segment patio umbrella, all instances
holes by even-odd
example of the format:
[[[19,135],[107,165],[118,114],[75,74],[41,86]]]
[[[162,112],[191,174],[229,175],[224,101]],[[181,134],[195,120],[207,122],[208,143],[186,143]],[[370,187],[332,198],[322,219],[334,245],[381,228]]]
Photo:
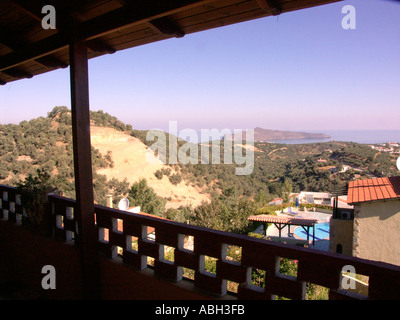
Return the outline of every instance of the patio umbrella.
[[[295,205],[297,207],[299,207],[299,200],[296,196],[296,200]]]

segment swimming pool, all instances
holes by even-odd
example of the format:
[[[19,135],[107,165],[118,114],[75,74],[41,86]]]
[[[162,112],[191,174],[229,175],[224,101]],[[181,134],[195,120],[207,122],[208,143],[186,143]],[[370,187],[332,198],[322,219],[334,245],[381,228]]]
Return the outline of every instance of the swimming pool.
[[[315,240],[324,240],[329,238],[329,232],[330,226],[329,222],[325,222],[323,223],[319,223],[315,224]],[[307,232],[301,227],[296,227],[294,230],[294,234],[298,237],[302,239],[307,240]],[[313,227],[309,227],[309,240],[312,240],[313,236]]]

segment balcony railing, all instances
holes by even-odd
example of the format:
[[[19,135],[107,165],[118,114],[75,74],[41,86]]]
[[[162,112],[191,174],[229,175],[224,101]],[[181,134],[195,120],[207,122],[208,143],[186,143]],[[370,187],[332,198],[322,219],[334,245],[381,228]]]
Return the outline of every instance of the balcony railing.
[[[208,293],[212,297],[223,297],[237,299],[270,299],[276,296],[294,299],[305,299],[306,284],[311,283],[327,288],[329,292],[329,299],[400,299],[400,266],[351,257],[328,252],[282,244],[254,238],[175,222],[155,217],[127,212],[96,205],[95,210],[96,219],[95,223],[98,231],[98,249],[110,259],[118,259],[140,272],[146,269],[152,269],[154,277],[178,283],[185,280],[183,270],[192,269],[194,287]],[[79,237],[74,211],[76,204],[74,200],[50,194],[49,199],[54,225],[53,237],[61,241],[78,245]],[[23,209],[15,188],[0,185],[0,219],[19,224],[23,215]],[[342,271],[345,266],[351,266],[356,272],[369,278],[369,286],[367,296],[344,290],[342,286]],[[297,272],[296,276],[279,273],[281,258],[297,260]],[[258,285],[252,284],[252,275],[254,270],[265,271],[265,279]],[[227,254],[232,246],[241,252],[240,259],[233,259]],[[207,269],[206,262],[210,256],[217,265],[213,273]],[[228,290],[228,283],[236,283],[237,293],[231,294]],[[184,239],[193,239],[193,247],[187,246]],[[154,230],[155,238],[148,237],[149,229]],[[149,265],[149,256],[153,262]]]

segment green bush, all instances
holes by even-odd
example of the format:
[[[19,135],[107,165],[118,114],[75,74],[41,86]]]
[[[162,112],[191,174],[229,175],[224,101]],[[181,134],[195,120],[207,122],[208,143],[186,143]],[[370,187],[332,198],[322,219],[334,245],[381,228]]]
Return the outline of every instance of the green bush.
[[[17,191],[21,196],[21,203],[28,217],[29,224],[36,230],[42,233],[48,234],[51,223],[51,215],[48,209],[48,194],[56,189],[49,181],[50,175],[43,170],[37,169],[37,176],[29,174],[24,181],[19,182],[17,185]]]
[[[169,177],[170,182],[174,185],[175,185],[179,184],[182,180],[182,178],[180,174],[176,173],[170,176]]]
[[[281,211],[285,209],[291,205],[287,204],[284,204],[282,205],[267,205],[261,208],[257,209],[256,214],[260,214],[273,215],[277,215],[276,211]]]
[[[163,174],[161,170],[160,169],[156,171],[155,170],[154,174],[157,179],[161,180],[163,178]]]
[[[129,190],[128,198],[130,202],[133,206],[140,206],[142,211],[147,213],[156,215],[163,216],[165,212],[165,208],[166,200],[160,197],[155,193],[154,189],[148,186],[146,179],[141,179],[140,181],[133,184]]]

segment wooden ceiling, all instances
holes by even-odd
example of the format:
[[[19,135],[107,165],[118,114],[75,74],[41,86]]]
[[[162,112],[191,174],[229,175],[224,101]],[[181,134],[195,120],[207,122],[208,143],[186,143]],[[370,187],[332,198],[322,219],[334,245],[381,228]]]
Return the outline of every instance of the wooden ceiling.
[[[89,59],[95,57],[173,37],[182,37],[188,34],[254,19],[330,3],[343,0],[181,0],[18,0],[0,0],[0,85],[20,79],[28,78],[60,68],[66,68],[69,64],[69,40],[72,33],[77,34],[79,38],[87,43]],[[42,29],[42,19],[47,15],[41,11],[45,5],[53,5],[56,11],[56,29]]]

